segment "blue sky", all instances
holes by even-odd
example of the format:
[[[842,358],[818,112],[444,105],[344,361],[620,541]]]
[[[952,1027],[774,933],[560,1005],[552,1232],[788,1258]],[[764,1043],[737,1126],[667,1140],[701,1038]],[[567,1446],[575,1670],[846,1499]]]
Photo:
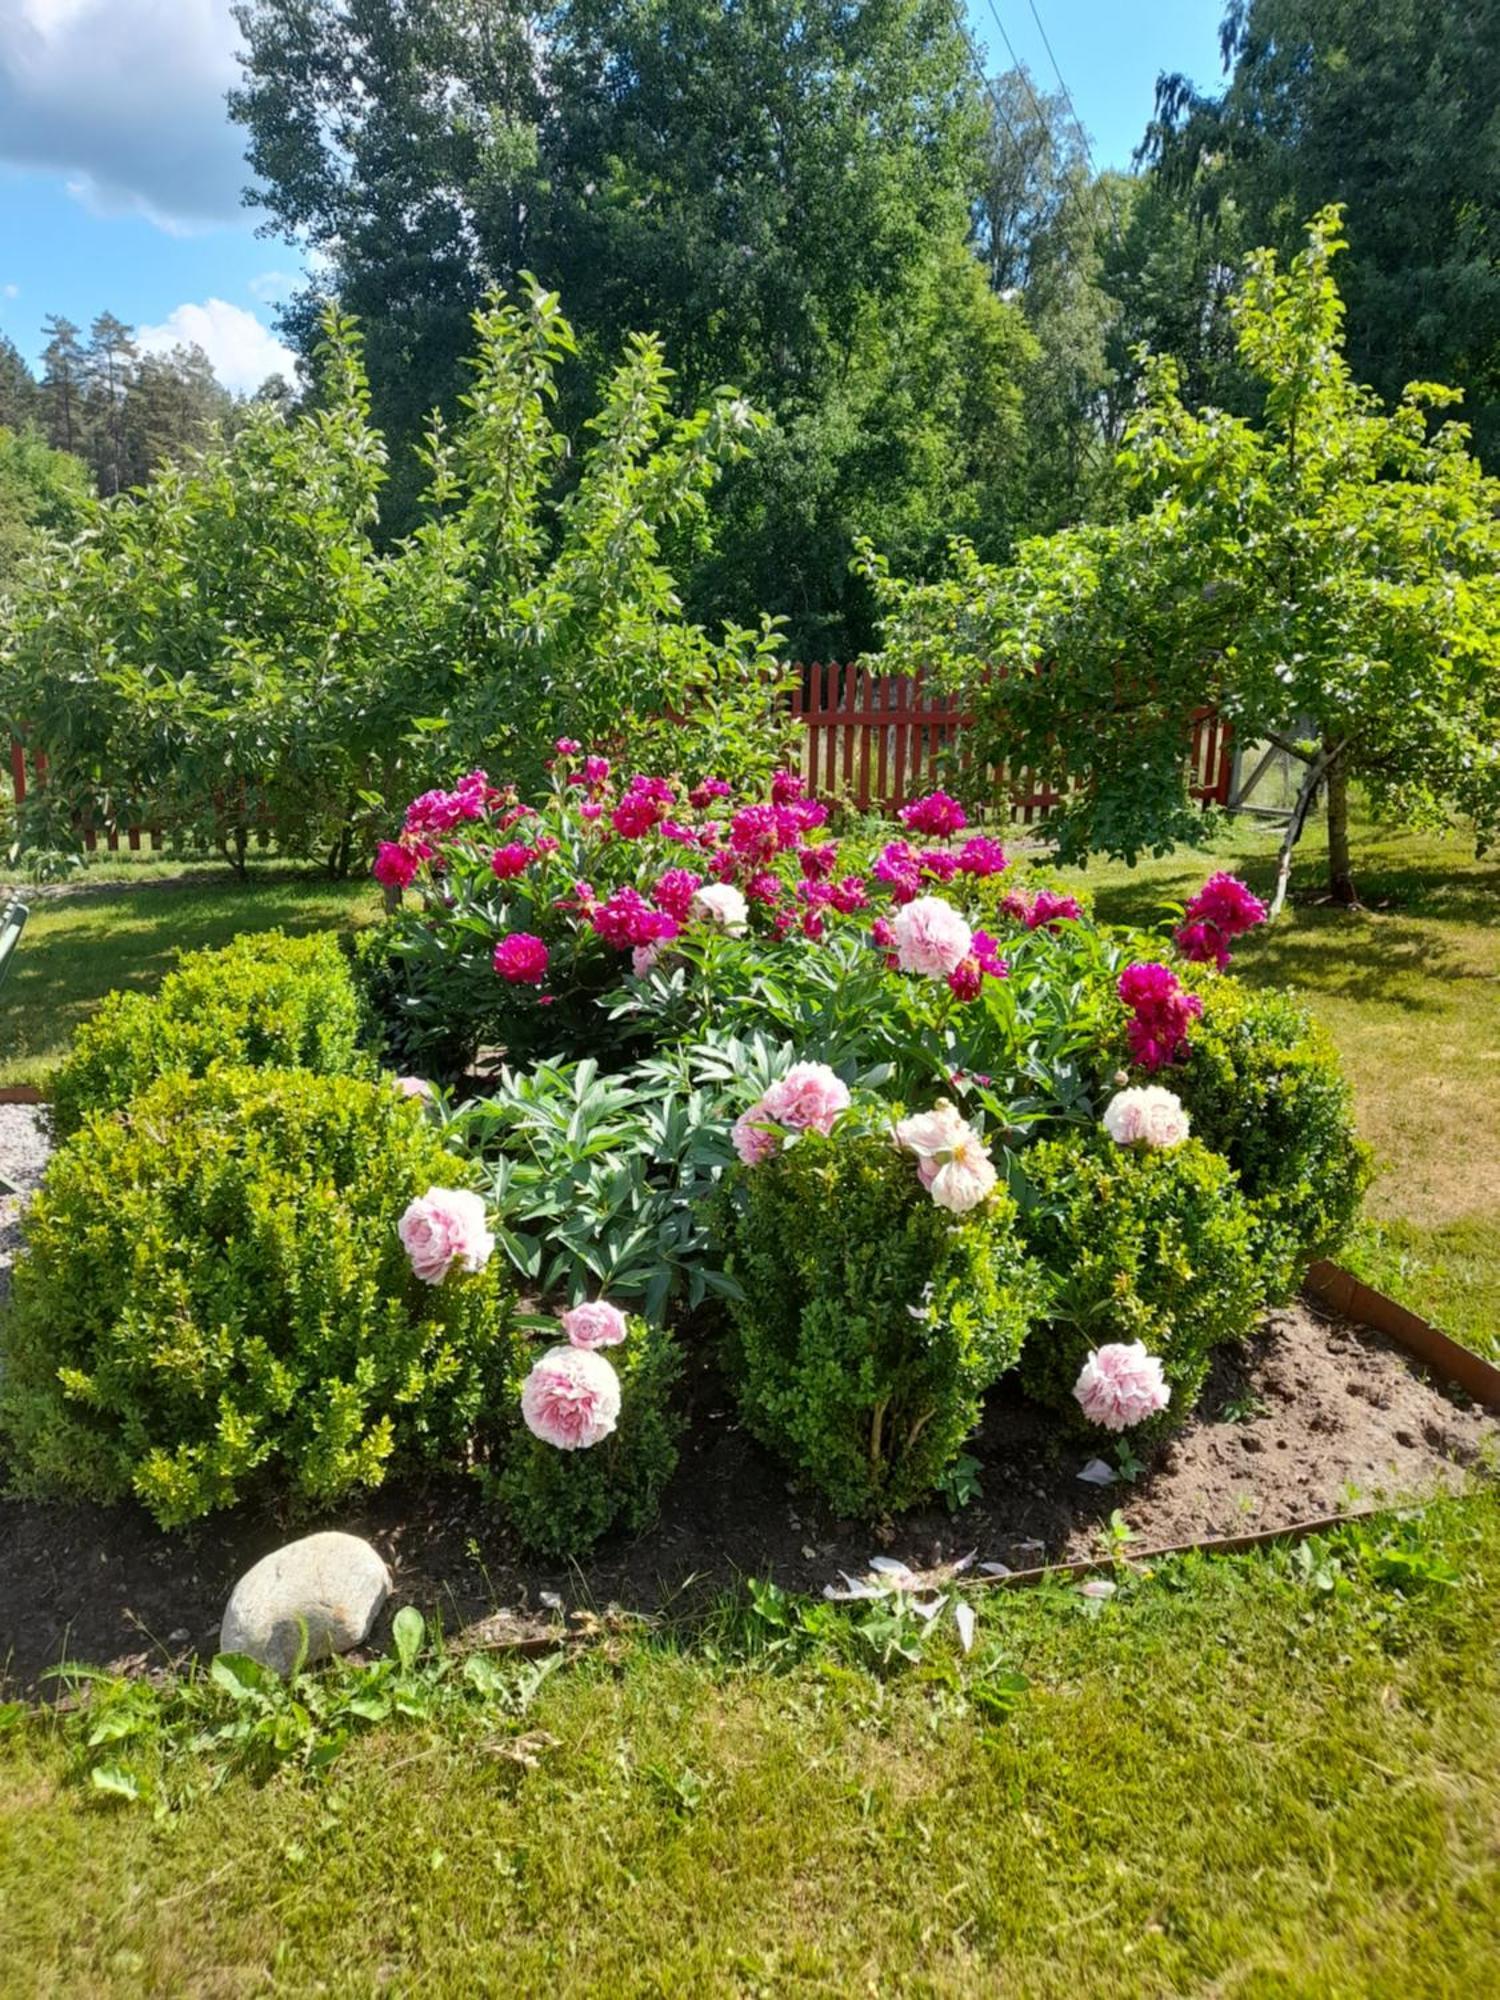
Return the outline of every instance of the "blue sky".
[[[293,246],[256,236],[256,217],[239,203],[244,174],[239,133],[223,111],[223,93],[236,74],[230,0],[0,0],[0,327],[34,360],[43,316],[57,311],[84,326],[106,307],[140,329],[149,347],[196,338],[230,387],[248,390],[288,359],[274,335],[275,307],[296,282],[301,262]],[[1010,64],[996,16],[1042,89],[1057,85],[1037,21],[1044,27],[1101,165],[1125,167],[1150,113],[1156,74],[1178,68],[1205,84],[1217,78],[1220,0],[1034,0],[969,0],[970,30],[996,72]]]

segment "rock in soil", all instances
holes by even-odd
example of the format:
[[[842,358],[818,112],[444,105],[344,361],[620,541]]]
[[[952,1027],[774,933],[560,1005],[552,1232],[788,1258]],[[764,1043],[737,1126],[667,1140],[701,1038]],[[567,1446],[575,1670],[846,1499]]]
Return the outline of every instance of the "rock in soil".
[[[238,1580],[223,1616],[219,1650],[247,1655],[285,1677],[300,1663],[310,1664],[363,1644],[391,1591],[391,1578],[382,1556],[365,1540],[345,1533],[320,1531],[266,1555]]]

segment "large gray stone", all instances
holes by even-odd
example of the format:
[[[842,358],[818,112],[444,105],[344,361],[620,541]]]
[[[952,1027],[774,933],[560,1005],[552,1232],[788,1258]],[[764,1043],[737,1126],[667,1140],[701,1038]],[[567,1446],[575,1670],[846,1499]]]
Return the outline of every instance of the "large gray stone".
[[[390,1592],[391,1582],[385,1562],[368,1542],[343,1532],[315,1532],[266,1556],[240,1578],[231,1595],[221,1624],[220,1650],[246,1654],[284,1676],[291,1672],[303,1643],[303,1623],[306,1629],[306,1664],[358,1646],[366,1638]]]

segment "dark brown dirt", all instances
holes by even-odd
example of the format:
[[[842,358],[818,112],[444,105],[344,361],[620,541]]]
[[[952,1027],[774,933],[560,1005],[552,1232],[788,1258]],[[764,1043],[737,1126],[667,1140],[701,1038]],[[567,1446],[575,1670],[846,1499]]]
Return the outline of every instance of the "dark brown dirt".
[[[1496,1467],[1500,1420],[1430,1380],[1385,1337],[1300,1306],[1271,1316],[1250,1340],[1221,1357],[1192,1420],[1135,1481],[1095,1487],[1077,1478],[1093,1448],[1058,1441],[1047,1420],[1004,1384],[991,1398],[975,1454],[982,1462],[983,1496],[954,1517],[941,1506],[909,1514],[881,1531],[833,1520],[819,1503],[797,1495],[778,1466],[735,1424],[722,1391],[706,1373],[696,1383],[692,1426],[657,1528],[632,1541],[610,1540],[578,1569],[525,1562],[471,1487],[458,1479],[387,1490],[325,1522],[369,1537],[385,1554],[398,1581],[393,1606],[412,1600],[453,1632],[482,1623],[486,1637],[555,1627],[560,1606],[570,1613],[612,1604],[650,1615],[686,1615],[751,1574],[816,1593],[842,1569],[857,1574],[882,1547],[921,1569],[975,1549],[978,1560],[1020,1567],[1099,1554],[1103,1524],[1118,1507],[1142,1548],[1290,1525],[1376,1499],[1412,1499],[1457,1486],[1473,1466]],[[0,1679],[24,1691],[62,1657],[146,1672],[216,1645],[218,1619],[236,1576],[305,1526],[244,1509],[175,1535],[162,1534],[138,1508],[0,1502]]]

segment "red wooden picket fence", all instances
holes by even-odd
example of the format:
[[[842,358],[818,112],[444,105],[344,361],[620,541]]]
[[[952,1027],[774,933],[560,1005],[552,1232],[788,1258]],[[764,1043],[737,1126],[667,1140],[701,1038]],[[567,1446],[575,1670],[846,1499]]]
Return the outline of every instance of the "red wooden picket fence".
[[[909,798],[931,789],[938,780],[940,760],[957,744],[967,718],[951,693],[929,686],[920,673],[912,677],[877,674],[855,663],[819,663],[793,669],[792,712],[803,727],[802,770],[811,787],[821,794],[843,798],[862,808],[896,809]],[[1228,804],[1233,764],[1230,725],[1205,706],[1186,719],[1192,794],[1201,804]],[[1029,825],[1067,795],[1020,767],[991,771],[992,794],[997,804],[1008,796],[1012,816]]]
[[[802,736],[802,771],[816,793],[844,799],[862,809],[894,809],[938,783],[940,760],[959,742],[966,717],[951,694],[928,685],[920,674],[912,677],[877,674],[853,662],[792,666],[791,711]],[[1233,764],[1230,726],[1206,706],[1187,718],[1192,795],[1203,804],[1228,804]],[[991,794],[997,804],[1008,798],[1010,815],[1029,825],[1067,796],[1025,769],[1006,767],[991,772]],[[79,829],[87,851],[156,850],[165,844],[160,828],[94,826],[86,820]],[[46,778],[47,756],[11,743],[11,775],[17,805]]]

